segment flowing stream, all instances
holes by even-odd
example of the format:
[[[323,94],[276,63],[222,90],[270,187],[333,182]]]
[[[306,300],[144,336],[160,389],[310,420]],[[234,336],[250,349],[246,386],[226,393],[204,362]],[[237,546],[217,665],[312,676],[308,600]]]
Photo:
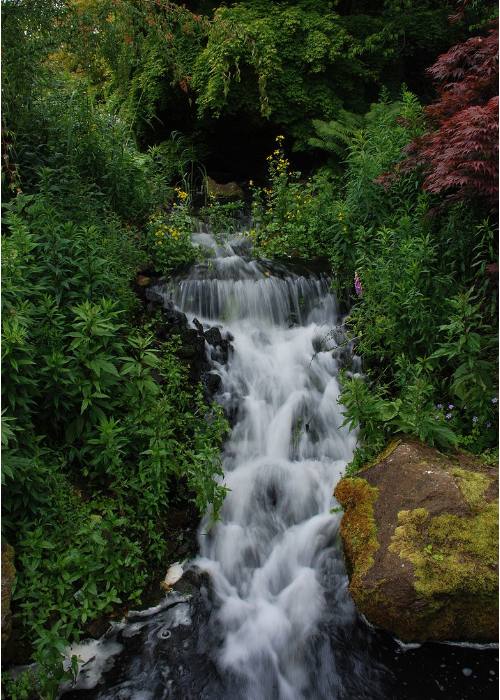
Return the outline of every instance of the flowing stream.
[[[395,643],[377,635],[359,620],[348,592],[348,585],[338,533],[341,516],[336,510],[332,492],[354,450],[356,436],[342,426],[343,418],[338,401],[339,352],[330,333],[341,321],[327,278],[293,273],[283,267],[251,260],[243,238],[219,245],[209,233],[195,235],[197,242],[211,250],[214,256],[159,292],[206,328],[219,325],[234,347],[226,365],[212,349],[212,369],[222,377],[217,398],[234,417],[234,425],[224,452],[225,483],[229,490],[218,522],[213,527],[208,514],[199,531],[200,553],[194,564],[210,578],[201,597],[203,612],[195,612],[189,595],[168,595],[165,603],[117,627],[104,646],[115,645],[110,652],[99,655],[102,672],[110,658],[123,648],[126,638],[138,640],[129,659],[118,663],[116,675],[94,690],[92,697],[143,700],[159,698],[241,700],[375,700],[379,698],[434,697],[394,691],[395,675],[379,651],[384,644],[391,660],[402,652]],[[92,689],[96,674],[83,672],[79,687]]]
[[[239,405],[236,423],[225,450],[224,469],[229,490],[219,521],[200,541],[199,566],[210,573],[218,605],[216,619],[223,633],[223,643],[218,655],[218,667],[240,679],[240,698],[293,700],[304,697],[332,697],[332,668],[319,668],[312,649],[320,621],[326,614],[326,589],[334,594],[338,624],[353,617],[353,607],[346,593],[346,579],[336,552],[340,515],[332,512],[332,491],[355,447],[355,436],[341,426],[343,419],[338,402],[337,364],[325,339],[340,319],[326,279],[295,275],[245,259],[229,244],[214,247],[217,255],[199,280],[197,271],[174,290],[173,298],[180,308],[205,323],[221,323],[233,338],[234,353],[228,366],[214,364],[223,381],[219,400],[230,408],[236,396]]]

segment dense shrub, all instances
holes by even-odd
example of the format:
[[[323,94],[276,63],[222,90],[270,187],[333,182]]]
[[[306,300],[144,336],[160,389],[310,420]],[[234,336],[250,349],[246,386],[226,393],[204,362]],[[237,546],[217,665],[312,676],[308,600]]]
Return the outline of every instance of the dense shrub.
[[[69,221],[65,210],[56,208],[58,193],[45,173],[40,195],[20,195],[7,206],[3,239],[2,335],[4,432],[3,479],[3,533],[15,548],[20,569],[16,592],[24,633],[35,639],[36,659],[47,665],[62,642],[76,638],[85,622],[108,610],[117,601],[138,599],[153,562],[163,563],[167,545],[162,524],[168,511],[170,491],[183,490],[192,497],[201,513],[212,503],[216,513],[225,491],[214,479],[220,474],[219,449],[226,427],[219,408],[206,406],[200,391],[188,389],[186,370],[176,357],[175,345],[159,344],[144,329],[131,326],[134,303],[128,284],[143,256],[138,248],[135,233],[103,208],[95,218],[89,214],[94,194],[79,192],[80,205]]]
[[[342,396],[347,424],[361,426],[360,445],[353,465],[358,465],[375,454],[390,434],[404,431],[443,448],[461,445],[478,452],[496,445],[497,393],[490,380],[497,376],[496,349],[496,291],[486,274],[486,266],[494,257],[494,230],[490,222],[480,220],[472,208],[460,205],[438,212],[435,200],[422,190],[419,172],[409,171],[382,187],[380,176],[403,161],[407,144],[424,130],[423,111],[415,96],[404,90],[401,101],[392,103],[385,95],[356,126],[340,130],[338,123],[320,127],[325,149],[330,149],[328,138],[347,149],[346,170],[342,179],[324,173],[302,180],[300,174],[291,172],[280,139],[269,161],[269,188],[254,188],[254,235],[259,249],[264,255],[313,257],[321,254],[330,257],[336,290],[351,306],[346,322],[367,375],[365,379],[345,377]]]

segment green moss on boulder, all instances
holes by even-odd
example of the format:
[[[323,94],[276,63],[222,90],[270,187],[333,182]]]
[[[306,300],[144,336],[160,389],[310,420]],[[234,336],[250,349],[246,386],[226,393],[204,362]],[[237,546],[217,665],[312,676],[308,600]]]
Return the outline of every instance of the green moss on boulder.
[[[346,510],[341,525],[343,540],[347,549],[347,561],[356,561],[356,568],[351,579],[351,585],[355,587],[374,563],[373,556],[379,546],[375,521],[373,505],[377,498],[378,493],[377,489],[370,486],[364,479],[356,478],[349,478],[340,482],[335,493],[336,497]],[[344,537],[344,531],[348,531],[349,537]]]
[[[381,455],[377,462],[362,470],[359,476],[341,479],[334,494],[345,510],[341,528],[352,596],[358,608],[371,623],[384,628],[405,641],[445,640],[468,641],[496,641],[498,637],[498,515],[497,470],[464,453],[449,457],[414,440],[407,440]]]

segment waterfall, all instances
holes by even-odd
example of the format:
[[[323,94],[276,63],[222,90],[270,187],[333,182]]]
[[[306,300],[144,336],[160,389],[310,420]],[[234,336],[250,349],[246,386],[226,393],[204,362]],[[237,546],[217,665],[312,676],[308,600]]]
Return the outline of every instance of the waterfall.
[[[222,379],[218,401],[229,406],[237,399],[239,411],[224,453],[225,483],[229,490],[218,522],[212,525],[209,514],[200,527],[198,566],[210,574],[217,602],[214,624],[221,630],[222,647],[216,655],[218,669],[234,677],[239,697],[251,700],[296,700],[307,697],[330,698],[343,685],[330,668],[317,677],[319,660],[311,658],[320,622],[331,615],[326,603],[327,591],[336,598],[335,616],[342,623],[354,620],[355,612],[346,590],[347,580],[338,556],[339,513],[332,513],[332,492],[355,448],[355,435],[342,426],[343,418],[338,401],[338,368],[329,334],[339,320],[336,303],[327,278],[292,274],[283,267],[248,259],[239,239],[219,246],[208,233],[197,238],[216,255],[194,269],[189,277],[173,281],[161,293],[187,314],[207,325],[220,324],[231,337],[234,350],[227,366],[213,362]]]

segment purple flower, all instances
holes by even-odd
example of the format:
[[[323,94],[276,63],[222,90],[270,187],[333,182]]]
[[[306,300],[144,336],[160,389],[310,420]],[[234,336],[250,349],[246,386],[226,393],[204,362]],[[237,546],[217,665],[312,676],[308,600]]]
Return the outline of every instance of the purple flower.
[[[447,413],[445,416],[446,420],[450,420],[452,418],[452,414],[451,413]]]
[[[490,428],[492,424],[491,423],[489,420],[486,424],[486,427],[489,428]]]
[[[454,407],[454,405],[453,404],[449,404],[448,407],[448,409],[452,410]]]
[[[363,288],[362,285],[361,280],[357,271],[356,271],[354,279],[354,285],[357,296],[362,296],[363,292]]]
[[[440,410],[443,408],[443,404],[439,404],[441,403],[437,404],[436,403],[436,408]]]
[[[478,421],[478,417],[477,416],[473,416],[472,421],[475,425]]]
[[[491,400],[492,403],[494,404],[498,403],[498,399],[497,397],[493,397]]]

